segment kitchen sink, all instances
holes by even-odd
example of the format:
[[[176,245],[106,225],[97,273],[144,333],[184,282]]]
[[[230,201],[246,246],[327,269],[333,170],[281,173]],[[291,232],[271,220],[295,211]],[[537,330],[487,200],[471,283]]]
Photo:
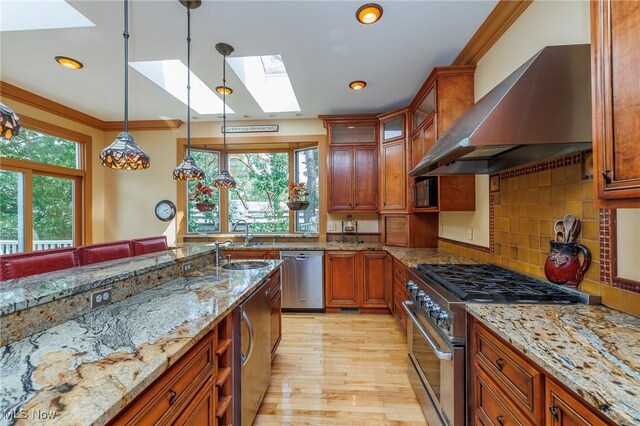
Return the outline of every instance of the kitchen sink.
[[[264,261],[242,261],[238,262],[234,262],[223,265],[222,266],[223,269],[234,270],[247,270],[260,268],[265,267],[269,265],[269,263]]]

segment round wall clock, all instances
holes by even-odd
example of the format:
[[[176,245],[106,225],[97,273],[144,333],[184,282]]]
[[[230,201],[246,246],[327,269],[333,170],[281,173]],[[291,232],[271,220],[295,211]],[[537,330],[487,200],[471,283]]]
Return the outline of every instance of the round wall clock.
[[[172,201],[168,200],[161,200],[156,204],[155,209],[155,215],[159,220],[167,222],[171,220],[175,217],[176,213],[176,206]]]

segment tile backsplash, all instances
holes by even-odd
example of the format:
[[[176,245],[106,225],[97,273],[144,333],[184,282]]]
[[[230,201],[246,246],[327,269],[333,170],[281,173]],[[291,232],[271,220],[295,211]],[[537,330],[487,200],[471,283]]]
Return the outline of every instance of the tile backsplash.
[[[545,279],[544,264],[550,249],[549,241],[554,238],[553,224],[569,213],[582,220],[582,230],[577,241],[589,248],[592,255],[592,263],[580,286],[583,291],[602,296],[604,304],[640,316],[640,294],[616,288],[600,280],[600,212],[593,203],[593,180],[583,178],[581,155],[577,154],[554,160],[501,173],[499,177],[499,186],[490,195],[491,249],[484,249],[448,240],[440,240],[438,246],[443,250],[468,257],[479,261],[497,264]],[[624,291],[625,295],[617,294]]]

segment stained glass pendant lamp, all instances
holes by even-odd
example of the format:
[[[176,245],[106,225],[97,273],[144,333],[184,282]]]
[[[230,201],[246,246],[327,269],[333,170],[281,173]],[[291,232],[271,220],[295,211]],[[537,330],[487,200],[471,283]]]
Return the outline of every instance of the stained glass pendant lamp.
[[[124,116],[124,131],[118,134],[114,141],[100,152],[100,159],[103,166],[120,170],[140,170],[149,168],[150,164],[150,157],[136,143],[132,135],[128,131],[128,40],[129,36],[128,29],[128,0],[124,0],[124,69],[125,73]]]
[[[9,140],[15,136],[19,133],[21,127],[20,120],[18,116],[12,109],[1,103],[0,104],[0,123],[2,135],[3,139]]]
[[[190,69],[191,47],[190,27],[191,13],[191,9],[195,9],[201,5],[201,0],[180,0],[181,4],[187,8],[187,66],[188,71],[187,80],[187,151],[183,160],[173,171],[173,178],[176,180],[202,180],[206,177],[204,170],[197,166],[196,162],[191,156],[190,136],[191,130],[190,126],[191,120],[190,95]]]
[[[223,102],[223,156],[225,159],[226,149],[226,92],[227,94],[226,85],[226,57],[230,55],[234,52],[234,48],[228,44],[224,43],[219,43],[215,45],[216,50],[223,56],[223,84],[222,88]],[[223,189],[236,188],[236,182],[227,169],[223,169],[218,176],[214,179],[213,184],[216,188]]]

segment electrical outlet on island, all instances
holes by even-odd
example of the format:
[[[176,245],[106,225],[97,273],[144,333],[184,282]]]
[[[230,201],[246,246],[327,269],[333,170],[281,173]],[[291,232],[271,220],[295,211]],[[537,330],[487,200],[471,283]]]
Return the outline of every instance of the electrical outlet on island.
[[[90,308],[92,309],[108,305],[112,301],[111,294],[112,288],[106,288],[108,289],[103,289],[91,293],[91,304]]]

